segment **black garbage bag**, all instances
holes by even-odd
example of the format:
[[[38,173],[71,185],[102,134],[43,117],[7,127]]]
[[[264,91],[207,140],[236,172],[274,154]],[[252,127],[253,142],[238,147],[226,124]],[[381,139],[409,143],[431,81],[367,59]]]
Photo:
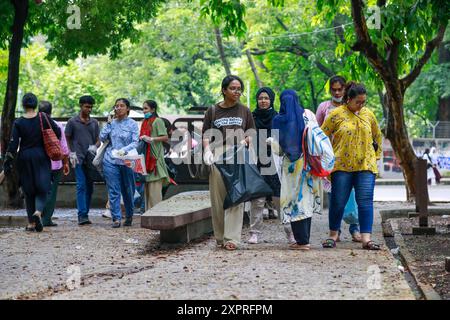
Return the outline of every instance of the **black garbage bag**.
[[[85,171],[90,180],[94,181],[95,182],[101,182],[105,181],[104,179],[103,172],[101,171],[95,166],[92,163],[95,156],[94,154],[88,151],[85,157],[84,161],[82,165],[85,169]]]
[[[227,195],[224,201],[223,208],[226,209],[237,205],[244,202],[263,197],[271,196],[273,192],[270,186],[265,181],[258,170],[257,165],[250,162],[250,154],[247,148],[243,146],[239,147],[235,146],[232,155],[229,159],[223,160],[225,157],[225,153],[218,162],[214,164],[220,172],[227,190]]]

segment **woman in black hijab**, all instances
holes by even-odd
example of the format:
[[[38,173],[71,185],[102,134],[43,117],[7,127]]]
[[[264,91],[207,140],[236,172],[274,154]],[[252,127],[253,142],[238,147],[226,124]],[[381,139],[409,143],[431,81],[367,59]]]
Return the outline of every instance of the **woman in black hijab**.
[[[256,143],[258,159],[258,167],[264,179],[273,190],[272,200],[278,213],[280,212],[280,181],[277,173],[269,174],[263,171],[273,171],[276,169],[273,165],[271,147],[267,144],[267,153],[263,148],[261,151],[262,143],[266,144],[265,140],[259,141],[262,139],[271,137],[272,121],[277,114],[274,108],[275,94],[271,88],[267,87],[263,87],[257,91],[256,96],[257,108],[254,110],[253,115],[257,131],[257,139]],[[252,205],[250,217],[250,238],[247,243],[255,244],[258,243],[258,236],[261,232],[264,206],[266,202],[266,198],[252,200]],[[285,229],[287,237],[290,242],[295,242],[292,233],[290,225],[286,225]],[[261,134],[264,136],[260,138]]]

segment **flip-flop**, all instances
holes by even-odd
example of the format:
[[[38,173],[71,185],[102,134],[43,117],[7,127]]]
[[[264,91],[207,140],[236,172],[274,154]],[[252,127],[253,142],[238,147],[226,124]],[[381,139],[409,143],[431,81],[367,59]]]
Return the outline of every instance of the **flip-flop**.
[[[330,239],[326,239],[322,244],[322,247],[325,248],[335,248],[336,246],[336,241],[334,239],[328,238]]]
[[[366,250],[381,250],[381,245],[377,243],[374,242],[374,241],[370,241],[368,242],[364,244],[363,244],[362,248]]]
[[[225,249],[229,251],[233,251],[237,249],[237,247],[234,243],[230,242],[229,242],[224,245],[224,249]]]

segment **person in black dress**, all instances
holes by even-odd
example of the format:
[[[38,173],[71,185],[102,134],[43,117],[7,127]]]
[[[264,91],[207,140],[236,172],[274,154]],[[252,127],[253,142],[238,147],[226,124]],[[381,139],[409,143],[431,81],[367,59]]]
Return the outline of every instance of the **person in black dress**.
[[[51,162],[45,151],[44,146],[39,115],[36,111],[38,100],[36,96],[31,93],[26,93],[22,99],[22,103],[25,113],[22,117],[16,119],[13,125],[12,136],[7,151],[4,165],[6,176],[12,171],[12,164],[15,158],[19,175],[20,185],[25,195],[26,207],[29,223],[25,230],[30,231],[36,231],[41,232],[43,228],[41,217],[51,185]],[[61,130],[53,120],[47,116],[51,126],[59,140],[61,136]],[[42,121],[44,129],[48,129],[48,124],[44,117],[47,115],[42,114]]]

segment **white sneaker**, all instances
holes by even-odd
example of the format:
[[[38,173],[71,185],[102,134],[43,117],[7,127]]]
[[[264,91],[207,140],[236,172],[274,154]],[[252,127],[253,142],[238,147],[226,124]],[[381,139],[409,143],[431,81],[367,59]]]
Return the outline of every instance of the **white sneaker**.
[[[111,219],[112,217],[110,209],[106,209],[102,214],[102,217]]]
[[[249,244],[257,244],[258,242],[258,238],[256,233],[252,233],[250,239],[248,241]]]

